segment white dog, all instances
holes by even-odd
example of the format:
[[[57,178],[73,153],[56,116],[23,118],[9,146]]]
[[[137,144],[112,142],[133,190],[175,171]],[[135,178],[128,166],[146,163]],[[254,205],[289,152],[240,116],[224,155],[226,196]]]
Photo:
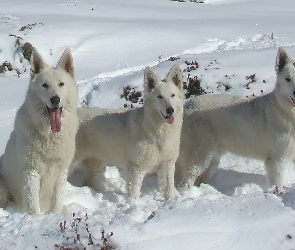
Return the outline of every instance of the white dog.
[[[197,110],[189,115],[185,115],[182,130],[181,142],[179,158],[177,162],[177,167],[186,172],[179,185],[180,190],[185,190],[191,187],[194,183],[197,177],[201,177],[209,170],[213,170],[218,167],[220,158],[225,152],[230,152],[241,156],[259,159],[264,161],[270,184],[275,186],[279,189],[283,189],[283,172],[285,163],[294,159],[295,151],[295,70],[293,62],[284,49],[280,48],[277,55],[276,64],[277,81],[274,90],[267,95],[243,101],[238,98],[236,100],[232,99],[233,103],[229,105],[230,101],[223,100],[228,103],[223,106],[222,103],[214,108],[210,109]],[[211,95],[212,101],[215,95]]]
[[[49,212],[61,212],[62,208],[61,200],[62,190],[66,180],[68,169],[73,158],[75,150],[75,136],[78,127],[77,106],[77,92],[76,83],[74,79],[74,67],[71,53],[69,49],[66,49],[55,68],[51,68],[47,66],[39,53],[34,49],[31,59],[31,78],[24,103],[19,109],[16,115],[14,127],[9,139],[2,159],[1,174],[10,195],[16,203],[20,210],[32,214],[37,214]]]
[[[147,173],[157,173],[159,186],[161,191],[166,199],[170,199],[174,197],[174,180],[175,162],[178,157],[179,151],[180,135],[183,116],[183,84],[181,70],[178,65],[174,65],[163,82],[159,77],[150,67],[146,68],[144,74],[144,96],[145,98],[143,107],[138,108],[123,112],[108,113],[101,115],[103,110],[95,108],[79,108],[79,116],[81,120],[80,126],[77,134],[76,151],[74,162],[83,163],[88,169],[90,173],[88,185],[95,187],[95,181],[100,172],[103,171],[106,164],[111,164],[124,169],[126,177],[127,198],[135,198],[139,197],[143,179]]]

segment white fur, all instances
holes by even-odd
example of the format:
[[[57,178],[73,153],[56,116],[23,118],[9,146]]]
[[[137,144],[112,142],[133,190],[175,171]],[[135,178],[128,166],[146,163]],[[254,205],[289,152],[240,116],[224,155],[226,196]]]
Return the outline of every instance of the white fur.
[[[134,109],[124,112],[120,112],[101,114],[105,112],[97,108],[83,108],[79,109],[79,114],[81,121],[77,136],[76,145],[77,149],[74,162],[83,162],[83,165],[87,167],[90,173],[90,177],[87,184],[95,188],[95,181],[99,174],[103,171],[106,164],[112,164],[124,170],[126,175],[127,193],[127,197],[131,198],[135,198],[139,197],[142,183],[144,176],[148,173],[157,173],[159,186],[165,198],[170,199],[174,197],[174,178],[175,162],[178,156],[179,151],[180,135],[183,113],[183,86],[181,70],[178,65],[174,65],[168,74],[163,82],[150,67],[146,68],[144,74],[144,92],[145,98],[143,107]],[[171,124],[166,123],[164,118],[167,114],[167,108],[174,108],[174,122]],[[95,112],[99,115],[94,116]]]
[[[197,177],[202,179],[202,175],[207,175],[209,170],[213,170],[218,167],[220,158],[225,152],[230,152],[241,156],[259,159],[264,161],[270,184],[282,189],[283,187],[283,171],[285,163],[294,159],[295,149],[295,108],[291,98],[295,98],[295,71],[293,60],[289,57],[284,49],[280,48],[277,55],[276,64],[277,81],[274,90],[267,95],[244,101],[238,98],[230,104],[231,100],[226,100],[223,96],[219,105],[212,109],[202,109],[185,116],[182,131],[180,151],[177,167],[185,172],[184,176],[179,186],[180,190],[185,190],[193,185]],[[211,100],[213,101],[215,97],[211,94]]]
[[[249,100],[253,97],[247,97],[235,95],[225,94],[208,94],[204,95],[196,96],[191,96],[190,98],[186,100],[184,107],[184,113],[188,115],[197,110],[201,111],[202,110],[208,110],[222,107],[232,105],[236,103],[239,103],[243,101]]]
[[[65,183],[69,166],[73,158],[75,149],[75,135],[78,127],[77,106],[77,90],[74,78],[74,70],[71,52],[68,48],[63,54],[56,67],[52,68],[47,66],[40,55],[36,50],[32,53],[31,62],[31,79],[24,102],[17,112],[13,130],[8,141],[3,157],[1,173],[9,193],[21,211],[33,214],[37,214],[49,212],[62,212],[61,196],[63,187]],[[54,105],[50,99],[55,96],[59,96],[60,100],[56,107],[62,107],[61,120],[62,127],[58,133],[52,131],[47,107],[51,108]]]

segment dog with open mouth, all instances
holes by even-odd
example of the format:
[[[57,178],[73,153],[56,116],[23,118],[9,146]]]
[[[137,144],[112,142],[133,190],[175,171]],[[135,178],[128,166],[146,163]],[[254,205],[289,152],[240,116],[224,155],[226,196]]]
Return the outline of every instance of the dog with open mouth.
[[[184,99],[182,74],[179,65],[174,65],[169,72],[163,81],[151,67],[146,67],[144,73],[144,103],[142,107],[132,109],[124,112],[120,111],[110,110],[104,111],[96,107],[85,107],[77,109],[80,123],[77,135],[76,146],[76,151],[73,163],[73,167],[80,164],[89,172],[86,184],[97,189],[96,181],[98,180],[99,175],[103,173],[107,164],[111,164],[124,170],[126,179],[127,198],[139,198],[143,179],[146,174],[151,173],[157,173],[159,187],[162,194],[165,199],[172,199],[174,196],[174,176],[175,162],[178,156],[183,113],[183,105]]]
[[[21,212],[25,212],[31,214],[37,214],[51,212],[62,212],[62,201],[63,190],[68,174],[68,169],[73,158],[75,149],[75,137],[78,126],[77,105],[78,97],[76,83],[74,77],[74,68],[72,56],[70,50],[66,49],[60,59],[56,67],[49,67],[38,52],[34,50],[31,57],[31,78],[24,102],[17,112],[15,119],[14,128],[11,134],[1,161],[0,173],[9,194],[18,207]]]

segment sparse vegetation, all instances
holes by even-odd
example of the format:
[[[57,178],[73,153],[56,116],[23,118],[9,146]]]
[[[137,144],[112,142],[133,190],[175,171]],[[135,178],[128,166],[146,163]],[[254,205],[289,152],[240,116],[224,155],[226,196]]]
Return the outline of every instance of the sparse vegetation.
[[[224,89],[227,93],[228,92],[232,89],[232,87],[228,82],[224,82],[218,81],[217,84],[217,89],[221,89],[221,87],[224,87]]]
[[[159,63],[163,61],[163,56],[161,55],[158,56],[158,61]]]
[[[232,86],[230,84],[226,83],[223,84],[223,85],[225,89],[226,92],[229,92],[232,88]]]
[[[142,104],[143,102],[142,92],[135,89],[137,88],[133,87],[129,86],[131,85],[127,85],[123,87],[123,94],[121,94],[121,98],[125,98],[126,101],[130,101],[132,103],[138,103]],[[127,104],[123,106],[125,107],[129,106]]]
[[[28,42],[24,42],[24,39],[20,36],[15,35],[13,34],[9,34],[10,37],[15,37],[15,43],[14,41],[16,51],[20,56],[19,61],[20,59],[20,63],[23,63],[23,59],[25,59],[30,62],[31,55],[34,49],[33,45],[32,44]],[[2,74],[8,71],[14,71],[17,73],[18,77],[20,76],[22,72],[18,69],[14,67],[12,63],[8,61],[4,61],[0,66],[0,74]],[[20,28],[19,31],[21,31],[30,30],[38,25],[42,24],[43,25],[42,23],[36,23],[32,24],[29,24]],[[25,67],[24,72],[26,72],[26,68]]]
[[[11,34],[9,34],[9,36],[16,37],[15,46],[17,48],[21,45],[21,41],[24,39],[22,37]]]
[[[68,224],[66,220],[59,223],[59,227],[63,237],[63,242],[55,244],[55,249],[64,250],[87,250],[86,246],[91,247],[87,249],[108,250],[115,249],[109,244],[109,240],[113,235],[112,231],[106,235],[105,230],[101,229],[101,235],[98,240],[90,231],[89,226],[87,222],[88,218],[87,212],[84,217],[80,217],[73,213],[73,221]]]
[[[201,80],[196,76],[191,77],[189,73],[186,80],[186,81],[183,82],[183,86],[185,94],[185,97],[188,98],[193,95],[201,95],[206,93],[206,92],[201,86]],[[136,88],[129,85],[127,85],[123,87],[123,94],[121,94],[120,98],[125,98],[125,100],[131,102],[130,106],[126,103],[124,104],[124,108],[129,108],[127,107],[134,108],[133,104],[137,103],[139,104],[143,104],[143,95],[141,91],[136,90]]]
[[[274,34],[272,32],[269,38],[271,40],[275,39],[274,38]]]
[[[28,59],[26,60],[30,61],[31,55],[34,49],[34,48],[31,43],[27,42],[21,47],[22,49],[22,53],[25,59]]]
[[[22,38],[16,36],[16,39],[15,44],[16,50],[20,50],[22,54],[23,58],[24,58],[29,61],[34,48],[31,44],[27,42],[23,44],[22,43]],[[0,66],[0,74],[3,74],[8,71],[15,71],[17,74],[19,78],[21,74],[21,71],[18,69],[13,67],[12,63],[8,61],[4,61]],[[20,62],[22,62],[22,58],[20,58]],[[24,69],[24,72],[26,72],[26,69]],[[9,35],[12,36],[14,35]]]
[[[7,71],[12,71],[13,69],[11,63],[7,61],[4,62],[4,64],[3,62],[1,66],[0,64],[0,73],[5,73]]]
[[[18,30],[21,31],[30,30],[39,25],[43,25],[43,23],[35,23],[31,24],[28,24],[24,26],[23,26]]]
[[[199,68],[199,63],[197,61],[193,61],[189,62],[190,61],[185,61],[185,64],[188,66],[182,71],[185,72],[190,72],[195,70]]]
[[[188,74],[187,79],[184,83],[184,85],[185,97],[188,98],[193,95],[201,95],[206,93],[204,89],[201,86],[201,82],[199,78],[197,76],[191,77],[190,74]]]
[[[178,56],[170,56],[172,57],[168,58],[168,61],[175,61],[181,58]]]
[[[245,77],[247,78],[244,78],[248,81],[246,85],[245,86],[248,90],[250,88],[250,84],[256,82],[256,74],[252,74]]]
[[[217,70],[220,68],[215,66],[221,64],[215,59],[205,64],[206,68],[202,68],[203,74],[196,75],[195,71],[200,69],[200,64],[195,60],[188,60],[184,61],[185,65],[183,70],[183,74],[186,79],[183,83],[184,93],[186,99],[192,96],[196,96],[205,94],[213,92],[209,87],[205,88],[201,86],[202,79],[204,79],[204,75],[208,74],[212,70]],[[134,108],[134,104],[143,104],[143,93],[135,88],[128,85],[123,86],[123,94],[121,94],[121,98],[126,98],[124,99],[130,103],[124,103],[124,108]],[[220,91],[230,92],[233,88],[233,86],[231,83],[236,75],[234,74],[225,74],[222,79],[216,79],[217,90]],[[243,77],[247,81],[244,87],[250,89],[251,84],[257,82],[257,78],[256,74],[250,74]],[[170,61],[175,61],[181,59],[180,56],[172,56],[166,60]],[[249,93],[248,97],[254,97],[256,93]],[[264,94],[263,90],[260,90],[260,94]],[[267,81],[262,80],[263,84]]]

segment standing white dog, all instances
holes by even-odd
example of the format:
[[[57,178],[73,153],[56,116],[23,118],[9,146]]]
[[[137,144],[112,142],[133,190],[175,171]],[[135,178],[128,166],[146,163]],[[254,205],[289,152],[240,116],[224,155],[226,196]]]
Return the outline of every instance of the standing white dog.
[[[185,172],[184,176],[179,185],[180,190],[185,190],[191,187],[194,183],[197,177],[202,177],[208,171],[218,168],[220,157],[226,152],[230,152],[242,156],[264,160],[265,166],[268,176],[270,184],[275,186],[279,189],[283,189],[283,180],[284,166],[286,162],[294,159],[295,153],[295,70],[293,61],[283,48],[279,48],[276,60],[276,68],[277,80],[276,85],[273,91],[267,95],[244,101],[238,97],[236,101],[230,97],[233,100],[225,101],[226,105],[221,104],[212,109],[197,110],[189,115],[185,115],[182,130],[181,142],[179,158],[176,165]],[[208,98],[214,99],[214,95]]]
[[[174,197],[174,180],[175,162],[178,157],[179,151],[180,135],[183,116],[183,84],[181,70],[178,65],[174,65],[163,82],[159,77],[150,67],[146,67],[144,74],[144,94],[145,98],[143,107],[123,112],[108,113],[101,115],[102,110],[95,108],[85,108],[79,109],[81,120],[80,126],[77,134],[75,162],[82,162],[88,169],[91,180],[88,182],[90,186],[95,186],[95,181],[100,172],[103,171],[106,164],[112,164],[125,170],[127,189],[127,197],[131,198],[135,198],[139,197],[143,179],[147,173],[157,173],[159,186],[162,193],[166,199],[170,199]],[[95,113],[100,114],[95,117]]]
[[[14,127],[7,144],[2,160],[1,174],[10,195],[16,203],[20,210],[32,214],[37,214],[49,212],[61,212],[62,208],[61,199],[62,189],[67,177],[67,172],[74,155],[75,147],[75,135],[78,127],[77,106],[77,92],[76,83],[74,79],[74,69],[72,57],[70,50],[66,49],[55,68],[48,67],[38,52],[34,50],[31,57],[31,78],[24,103],[19,109],[16,115]]]

